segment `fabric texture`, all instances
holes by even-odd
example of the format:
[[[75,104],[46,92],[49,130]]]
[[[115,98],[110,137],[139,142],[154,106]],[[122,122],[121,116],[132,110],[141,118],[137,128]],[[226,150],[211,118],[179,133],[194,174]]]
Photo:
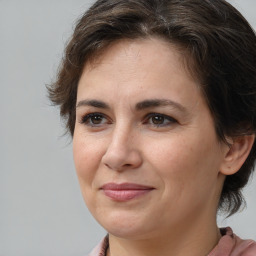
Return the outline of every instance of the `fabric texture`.
[[[108,234],[91,252],[88,256],[106,256],[106,253],[109,246],[109,243]]]
[[[256,242],[252,240],[243,240],[234,234],[231,228],[227,227],[228,228],[221,228],[220,231],[222,235],[222,238],[221,238],[216,246],[207,256],[256,256]],[[106,256],[106,253],[109,246],[108,239],[108,234],[94,249],[88,256]]]
[[[231,228],[229,227],[227,228],[220,229],[222,236],[222,237],[217,245],[213,250],[208,256],[256,256],[256,242],[252,240],[243,240],[234,234]]]

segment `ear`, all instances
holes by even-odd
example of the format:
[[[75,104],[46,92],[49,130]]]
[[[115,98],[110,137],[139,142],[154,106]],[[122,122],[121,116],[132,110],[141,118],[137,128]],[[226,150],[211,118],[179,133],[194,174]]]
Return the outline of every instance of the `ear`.
[[[236,137],[227,141],[230,142],[231,146],[227,147],[225,152],[223,161],[220,167],[220,172],[225,175],[231,175],[235,173],[241,168],[243,164],[246,160],[252,148],[255,139],[255,135],[246,135],[242,136]]]

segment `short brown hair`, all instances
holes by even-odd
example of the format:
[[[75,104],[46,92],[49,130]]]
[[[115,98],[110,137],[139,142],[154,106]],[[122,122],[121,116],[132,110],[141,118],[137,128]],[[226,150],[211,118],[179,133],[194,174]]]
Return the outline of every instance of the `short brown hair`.
[[[73,137],[76,116],[75,107],[76,109],[77,86],[85,63],[94,58],[111,43],[120,39],[134,39],[138,38],[159,37],[179,47],[185,58],[186,65],[191,74],[199,80],[202,91],[213,117],[217,134],[220,140],[225,141],[226,136],[238,136],[256,133],[256,38],[255,33],[243,16],[232,6],[224,0],[98,0],[78,21],[73,34],[66,48],[65,54],[58,74],[57,81],[48,87],[50,99],[55,104],[60,105],[60,113],[66,122],[66,127]],[[219,209],[225,209],[230,216],[238,211],[244,201],[240,190],[246,185],[253,170],[256,156],[256,147],[255,143],[246,161],[237,173],[226,177],[219,204]]]

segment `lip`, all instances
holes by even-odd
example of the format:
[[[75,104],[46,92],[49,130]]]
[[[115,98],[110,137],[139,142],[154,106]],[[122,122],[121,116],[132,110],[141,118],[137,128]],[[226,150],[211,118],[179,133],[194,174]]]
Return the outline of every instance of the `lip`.
[[[105,195],[115,201],[123,202],[128,201],[133,199],[147,194],[151,192],[154,188],[152,187],[139,184],[129,183],[124,183],[120,184],[114,183],[107,183],[102,186],[101,189]]]

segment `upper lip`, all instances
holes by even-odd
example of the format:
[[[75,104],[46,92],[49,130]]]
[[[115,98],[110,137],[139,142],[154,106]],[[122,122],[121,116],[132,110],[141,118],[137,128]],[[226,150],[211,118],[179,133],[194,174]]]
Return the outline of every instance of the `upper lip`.
[[[105,183],[101,188],[101,189],[106,190],[146,190],[155,189],[151,186],[144,185],[132,183],[123,183],[119,184],[115,183]]]

